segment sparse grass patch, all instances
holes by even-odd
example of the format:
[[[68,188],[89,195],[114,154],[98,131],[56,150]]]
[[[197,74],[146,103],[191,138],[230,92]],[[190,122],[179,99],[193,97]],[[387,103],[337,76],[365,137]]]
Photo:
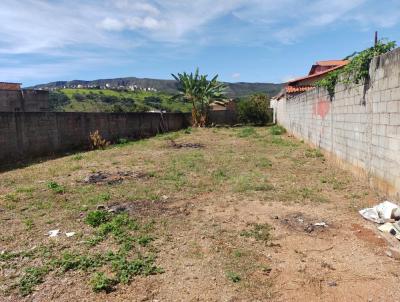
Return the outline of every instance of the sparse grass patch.
[[[240,282],[241,280],[241,279],[240,275],[235,272],[231,271],[227,271],[229,272],[226,272],[226,275],[228,279],[234,283]]]
[[[81,154],[78,154],[74,155],[70,158],[75,161],[79,161],[83,159],[85,157]]]
[[[287,132],[285,128],[279,125],[275,125],[269,128],[271,134],[274,135],[281,135],[286,133]]]
[[[108,193],[102,193],[98,195],[91,198],[89,198],[88,202],[91,204],[100,204],[104,202],[109,201],[111,199],[111,195]]]
[[[238,137],[241,138],[245,138],[253,136],[257,136],[257,132],[254,127],[243,127],[245,128],[240,128],[237,134]]]
[[[268,159],[264,157],[262,157],[258,159],[256,163],[256,167],[265,168],[270,167],[272,166],[272,162]]]
[[[234,178],[233,179],[233,186],[234,192],[242,193],[250,191],[269,191],[274,189],[274,187],[270,184],[268,182],[263,176],[255,174],[251,174],[239,175]]]
[[[338,191],[342,191],[346,189],[347,187],[348,181],[341,180],[334,176],[323,176],[321,179],[321,183],[323,183],[330,184],[334,190]]]
[[[23,221],[24,224],[26,228],[26,230],[30,230],[34,227],[34,223],[33,219],[29,218],[25,218]]]
[[[221,182],[229,178],[226,169],[222,168],[218,168],[212,172],[212,176],[214,180]]]
[[[289,147],[298,147],[298,144],[287,139],[283,139],[282,137],[278,136],[273,136],[271,142],[273,144],[278,146]]]
[[[245,230],[240,233],[240,235],[248,238],[250,237],[255,239],[258,241],[262,241],[266,243],[272,239],[272,237],[271,233],[272,227],[268,224],[267,223],[261,224],[255,223],[250,225],[252,228],[248,230]]]
[[[32,268],[26,268],[25,273],[19,282],[19,290],[22,296],[26,296],[30,294],[33,290],[35,286],[43,282],[44,277],[48,272],[48,268],[42,267],[30,267]]]
[[[305,154],[306,157],[309,158],[323,158],[324,156],[320,149],[306,149]]]
[[[52,181],[50,181],[49,183],[48,181],[47,187],[53,191],[53,192],[57,194],[61,194],[65,193],[65,187],[61,185],[56,182]]]

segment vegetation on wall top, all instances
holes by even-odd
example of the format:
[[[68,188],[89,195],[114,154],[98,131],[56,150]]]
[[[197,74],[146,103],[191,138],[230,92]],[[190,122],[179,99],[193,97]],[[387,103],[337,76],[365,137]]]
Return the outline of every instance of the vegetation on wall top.
[[[361,82],[369,80],[369,70],[370,64],[372,60],[375,56],[379,56],[392,50],[396,47],[396,42],[390,41],[381,40],[374,46],[366,49],[360,52],[356,53],[351,56],[347,58],[351,61],[343,68],[330,72],[327,76],[316,83],[317,86],[326,88],[330,96],[333,97],[335,92],[335,88],[336,84],[340,83],[349,84],[358,84]]]

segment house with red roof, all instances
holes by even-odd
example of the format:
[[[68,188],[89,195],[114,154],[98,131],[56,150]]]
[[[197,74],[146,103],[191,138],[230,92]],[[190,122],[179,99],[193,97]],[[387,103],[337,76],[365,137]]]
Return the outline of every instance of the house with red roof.
[[[326,61],[319,61],[313,64],[307,76],[300,77],[292,80],[288,82],[284,88],[274,99],[279,99],[285,96],[289,97],[315,88],[315,83],[325,77],[329,72],[342,68],[350,62],[347,60],[330,60]]]
[[[342,68],[350,62],[347,60],[328,60],[326,61],[319,61],[313,64],[307,76],[300,77],[287,82],[285,86],[278,95],[272,98],[270,103],[270,107],[274,109],[273,120],[275,124],[277,117],[276,115],[277,113],[278,102],[283,99],[289,99],[294,96],[316,88],[315,83],[320,80],[324,78],[327,74],[335,70]]]

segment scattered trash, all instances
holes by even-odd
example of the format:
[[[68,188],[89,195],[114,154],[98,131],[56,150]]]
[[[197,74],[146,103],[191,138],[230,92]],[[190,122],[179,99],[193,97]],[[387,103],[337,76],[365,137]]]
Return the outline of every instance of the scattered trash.
[[[385,201],[377,205],[372,208],[368,208],[360,210],[359,213],[366,219],[378,224],[382,224],[378,228],[379,231],[393,235],[396,239],[400,240],[400,207],[397,205],[389,201]]]
[[[382,232],[389,233],[390,233],[393,228],[393,224],[391,223],[386,223],[378,227],[378,230]]]
[[[336,287],[337,286],[337,282],[335,281],[331,281],[327,282],[328,286],[332,287]]]
[[[67,232],[64,234],[68,237],[71,237],[75,235],[75,232]]]
[[[400,218],[400,211],[399,206],[389,201],[384,202],[377,205],[372,208],[368,208],[360,210],[359,213],[366,219],[376,223],[381,224],[385,223],[387,220],[394,219],[396,217]]]
[[[171,147],[178,149],[183,148],[193,148],[197,149],[200,148],[204,148],[204,145],[199,143],[177,143],[173,140],[171,138],[170,143]]]
[[[86,176],[83,182],[87,184],[111,184],[109,185],[122,183],[125,179],[130,179],[134,178],[139,179],[148,177],[147,173],[140,172],[122,171],[118,171],[114,173],[104,172],[100,171],[95,173],[91,173],[90,175]]]
[[[326,231],[324,230],[328,228],[328,223],[327,223],[323,221],[311,218],[301,213],[294,213],[286,216],[282,218],[280,218],[281,223],[289,227],[298,231],[302,231],[307,233],[310,234],[317,231],[320,232]]]
[[[57,237],[59,235],[60,231],[61,230],[57,229],[55,230],[51,230],[48,232],[48,236],[51,237]]]

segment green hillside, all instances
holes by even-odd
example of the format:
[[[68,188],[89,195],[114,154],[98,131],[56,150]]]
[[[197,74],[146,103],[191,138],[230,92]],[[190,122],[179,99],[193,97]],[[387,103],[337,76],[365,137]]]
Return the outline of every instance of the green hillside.
[[[158,92],[138,91],[126,91],[91,89],[61,89],[50,92],[50,106],[53,111],[78,112],[139,112],[155,110],[164,110],[168,112],[190,112],[190,105],[176,100],[171,99],[172,95]]]

